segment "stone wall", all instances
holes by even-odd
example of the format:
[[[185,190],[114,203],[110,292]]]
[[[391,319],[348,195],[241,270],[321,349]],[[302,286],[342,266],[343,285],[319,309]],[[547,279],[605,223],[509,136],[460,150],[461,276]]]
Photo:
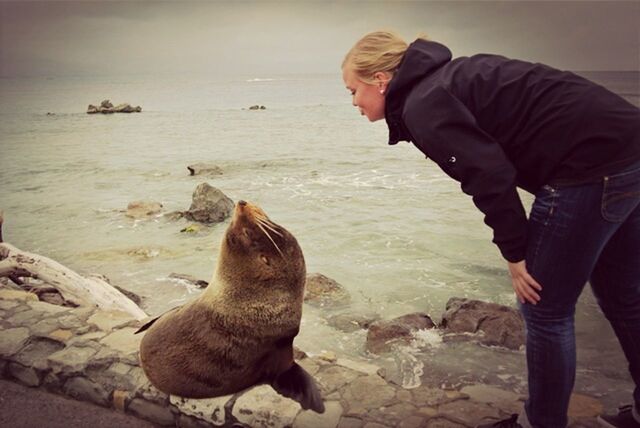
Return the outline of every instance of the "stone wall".
[[[138,349],[141,336],[133,334],[140,322],[130,319],[125,313],[103,312],[88,307],[70,308],[40,302],[34,294],[0,288],[0,376],[31,387],[36,387],[136,416],[162,426],[195,427],[218,426],[339,428],[414,427],[472,427],[477,424],[505,417],[522,409],[522,399],[512,393],[481,385],[457,391],[420,387],[408,390],[388,382],[379,375],[379,368],[370,364],[332,357],[303,358],[298,362],[317,379],[325,399],[326,412],[320,415],[310,411],[302,411],[297,403],[277,394],[268,386],[260,386],[236,395],[203,400],[185,399],[165,394],[150,385],[138,363]],[[579,419],[576,426],[590,426],[591,419]]]

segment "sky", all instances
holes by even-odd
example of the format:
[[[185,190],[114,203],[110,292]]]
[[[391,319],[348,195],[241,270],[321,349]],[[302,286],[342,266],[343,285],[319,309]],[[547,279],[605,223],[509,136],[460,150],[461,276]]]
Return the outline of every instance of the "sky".
[[[595,70],[640,70],[640,1],[446,1],[381,2],[367,1],[309,2],[304,1],[166,2],[145,1],[115,2],[98,1],[62,2],[9,2],[0,0],[0,76],[60,76],[186,74],[271,76],[280,74],[339,73],[343,57],[358,38],[370,31],[385,29],[394,30],[411,42],[420,32],[448,46],[455,57],[484,53],[494,53],[576,71]]]

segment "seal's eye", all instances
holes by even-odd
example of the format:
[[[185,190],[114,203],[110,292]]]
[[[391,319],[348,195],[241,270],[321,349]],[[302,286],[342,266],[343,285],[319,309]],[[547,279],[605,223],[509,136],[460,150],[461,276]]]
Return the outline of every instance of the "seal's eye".
[[[260,256],[260,260],[265,264],[268,265],[270,264],[269,260],[266,256],[261,254]]]

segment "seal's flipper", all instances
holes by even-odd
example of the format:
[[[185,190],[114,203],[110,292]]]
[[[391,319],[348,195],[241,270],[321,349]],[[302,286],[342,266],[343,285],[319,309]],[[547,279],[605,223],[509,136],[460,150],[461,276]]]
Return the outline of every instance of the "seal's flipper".
[[[280,374],[271,384],[274,389],[283,396],[288,397],[300,403],[301,407],[306,410],[310,409],[318,413],[323,413],[325,409],[322,397],[314,380],[304,369],[294,362],[292,366],[286,371]]]
[[[173,308],[166,312],[152,319],[146,323],[135,332],[133,333],[136,334],[146,331],[149,328],[159,319],[163,316],[170,312],[175,310],[181,307],[180,305],[179,307]]]

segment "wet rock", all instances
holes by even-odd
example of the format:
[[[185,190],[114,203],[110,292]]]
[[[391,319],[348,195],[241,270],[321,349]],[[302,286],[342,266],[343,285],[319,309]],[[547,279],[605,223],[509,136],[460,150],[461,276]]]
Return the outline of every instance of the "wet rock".
[[[368,351],[376,354],[390,351],[393,343],[403,342],[406,343],[413,339],[413,332],[417,330],[424,329],[434,328],[435,324],[427,314],[423,313],[412,313],[390,320],[386,320],[374,322],[369,328],[367,336],[366,347]]]
[[[327,319],[329,325],[344,332],[350,333],[362,329],[368,329],[373,322],[380,320],[380,316],[377,314],[352,314],[346,313],[332,316]]]
[[[471,385],[463,387],[460,392],[467,395],[472,400],[485,403],[492,403],[513,402],[517,401],[521,398],[518,394],[491,386],[482,384],[475,385]]]
[[[170,273],[169,278],[182,280],[192,285],[202,289],[207,287],[208,286],[208,282],[203,280],[198,279],[190,275],[184,274],[174,273]]]
[[[267,108],[263,105],[253,105],[249,107],[249,110],[264,110]]]
[[[139,306],[142,302],[142,298],[137,294],[131,291],[125,289],[116,285],[112,286],[120,291],[123,294]]]
[[[313,273],[306,276],[304,301],[315,306],[323,306],[328,305],[332,306],[341,305],[349,303],[350,297],[344,287],[334,280],[319,273]]]
[[[191,176],[199,175],[212,176],[218,176],[223,174],[222,170],[219,166],[211,164],[201,163],[198,163],[187,166]]]
[[[359,377],[344,388],[343,397],[349,405],[349,407],[345,414],[351,416],[364,416],[368,414],[370,410],[389,405],[395,400],[395,389],[391,386],[383,379],[376,375]]]
[[[573,393],[570,398],[568,413],[569,418],[593,418],[603,413],[604,408],[602,403],[598,399],[581,394]]]
[[[176,221],[184,217],[184,213],[181,211],[172,211],[174,212],[170,212],[163,215],[164,218],[169,221]]]
[[[201,183],[195,190],[192,197],[192,203],[189,209],[185,214],[186,218],[190,220],[205,223],[215,223],[224,221],[231,213],[234,207],[234,202],[218,189],[206,183]]]
[[[447,302],[446,311],[443,315],[441,326],[448,333],[475,333],[474,338],[484,344],[494,346],[503,346],[510,349],[518,349],[525,344],[524,322],[519,312],[512,308],[498,304],[460,298],[452,298]]]
[[[34,338],[32,337],[27,345],[18,353],[13,356],[13,360],[27,367],[33,367],[39,370],[45,370],[48,368],[47,359],[48,356],[64,348],[64,345],[56,341],[45,338]]]
[[[364,426],[364,422],[359,418],[355,417],[345,417],[343,416],[340,420],[337,427],[335,428],[361,428]]]
[[[155,216],[161,213],[162,209],[162,204],[157,202],[151,201],[134,201],[129,203],[127,207],[126,216],[135,219],[143,219]]]
[[[478,424],[493,422],[500,420],[503,416],[499,410],[486,404],[467,400],[459,400],[444,404],[438,407],[438,414],[451,421],[469,426],[475,426]]]
[[[343,387],[345,385],[361,376],[363,374],[347,368],[335,365],[332,365],[322,368],[319,373],[315,374],[315,378],[324,394],[328,394]]]

